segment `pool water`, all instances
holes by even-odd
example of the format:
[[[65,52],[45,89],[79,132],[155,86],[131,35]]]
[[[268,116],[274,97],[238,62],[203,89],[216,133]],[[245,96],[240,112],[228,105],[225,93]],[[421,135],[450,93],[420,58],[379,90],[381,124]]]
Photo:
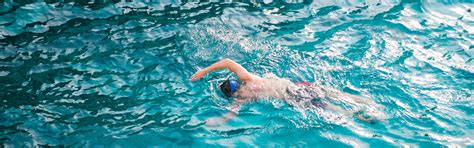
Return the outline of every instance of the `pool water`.
[[[470,1],[427,1],[413,0],[391,1],[274,1],[268,0],[253,2],[183,2],[179,1],[141,2],[32,2],[1,0],[0,5],[0,145],[20,147],[45,146],[104,147],[135,147],[158,146],[163,147],[200,146],[325,147],[351,147],[414,146],[429,147],[474,145],[474,29],[474,3]],[[224,58],[233,59],[255,74],[266,75],[271,74],[294,81],[308,81],[371,99],[382,107],[386,118],[374,124],[362,122],[353,117],[322,109],[304,109],[292,107],[284,102],[270,99],[244,105],[236,118],[223,125],[211,127],[204,124],[205,119],[225,114],[230,103],[219,94],[218,84],[229,77],[236,77],[226,70],[211,73],[199,81],[193,83],[188,80],[194,72]]]

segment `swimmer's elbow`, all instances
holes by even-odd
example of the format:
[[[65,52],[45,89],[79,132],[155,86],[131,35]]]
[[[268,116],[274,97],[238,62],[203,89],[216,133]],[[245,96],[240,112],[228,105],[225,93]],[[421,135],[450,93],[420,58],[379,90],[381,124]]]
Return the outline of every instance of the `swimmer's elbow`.
[[[230,62],[235,62],[233,60],[228,58],[224,58],[223,61]]]
[[[226,59],[222,59],[221,62],[226,66],[224,67],[231,69],[229,70],[235,69],[232,67],[235,67],[237,63],[234,61],[228,58],[224,58]]]

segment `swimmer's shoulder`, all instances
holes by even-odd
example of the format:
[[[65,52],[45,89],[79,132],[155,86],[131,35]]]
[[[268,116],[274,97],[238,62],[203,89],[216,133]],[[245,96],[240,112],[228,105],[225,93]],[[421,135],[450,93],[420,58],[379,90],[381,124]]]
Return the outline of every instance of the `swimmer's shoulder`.
[[[262,80],[262,77],[259,76],[251,73],[250,75],[250,79],[245,80],[244,82],[247,83],[254,83],[254,82]]]

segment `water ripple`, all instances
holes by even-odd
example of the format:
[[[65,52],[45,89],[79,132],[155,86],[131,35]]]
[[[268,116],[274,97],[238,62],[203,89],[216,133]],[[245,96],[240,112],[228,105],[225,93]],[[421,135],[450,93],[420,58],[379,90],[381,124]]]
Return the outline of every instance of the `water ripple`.
[[[109,145],[120,146],[236,146],[257,146],[266,145],[275,147],[329,145],[361,147],[376,146],[469,146],[473,144],[474,112],[472,95],[474,72],[473,56],[474,28],[473,4],[467,1],[323,1],[203,2],[171,1],[149,2],[73,2],[69,3],[53,2],[0,2],[0,95],[2,103],[0,113],[0,144],[7,146],[78,146],[85,147]],[[228,71],[221,71],[210,74],[201,81],[192,84],[188,79],[193,72],[224,57],[235,59],[250,71],[263,75],[269,74],[288,78],[293,81],[310,81],[333,87],[348,93],[360,95],[371,99],[384,107],[382,111],[386,116],[381,122],[374,124],[362,123],[352,117],[320,109],[309,109],[293,108],[281,101],[265,100],[244,106],[238,117],[227,124],[219,127],[209,127],[204,124],[205,119],[225,113],[229,102],[219,96],[217,87],[220,81],[231,76]],[[344,108],[349,105],[339,102]]]

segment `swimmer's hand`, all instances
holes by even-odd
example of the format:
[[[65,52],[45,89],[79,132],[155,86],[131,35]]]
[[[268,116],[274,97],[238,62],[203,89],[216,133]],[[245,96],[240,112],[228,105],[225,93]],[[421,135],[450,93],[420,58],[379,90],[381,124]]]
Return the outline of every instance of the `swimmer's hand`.
[[[205,121],[205,123],[207,126],[211,126],[212,127],[224,124],[226,122],[225,118],[219,117],[212,117],[214,118],[210,118]]]
[[[191,77],[191,81],[196,81],[200,79],[206,75],[208,73],[203,69],[198,70],[195,74],[194,73]]]

